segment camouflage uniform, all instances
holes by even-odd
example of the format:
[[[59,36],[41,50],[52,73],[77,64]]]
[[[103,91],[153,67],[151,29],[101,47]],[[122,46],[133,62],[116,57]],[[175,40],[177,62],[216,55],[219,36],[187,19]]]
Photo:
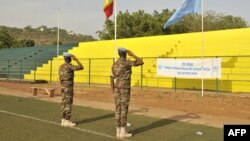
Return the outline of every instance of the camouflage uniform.
[[[73,102],[73,98],[74,92],[73,94],[74,78],[74,71],[78,69],[79,67],[80,66],[75,66],[71,64],[69,64],[65,63],[61,65],[59,69],[59,75],[62,88],[61,87],[61,92],[63,99],[62,97],[61,110],[61,115],[63,119],[69,120],[71,116],[71,110]]]
[[[127,123],[127,116],[130,98],[130,91],[131,77],[132,71],[131,67],[134,66],[136,66],[136,61],[132,61],[128,60],[125,58],[120,58],[113,64],[112,68],[111,77],[115,78],[114,79],[114,93],[116,110],[115,113],[115,123],[117,127],[125,126]]]

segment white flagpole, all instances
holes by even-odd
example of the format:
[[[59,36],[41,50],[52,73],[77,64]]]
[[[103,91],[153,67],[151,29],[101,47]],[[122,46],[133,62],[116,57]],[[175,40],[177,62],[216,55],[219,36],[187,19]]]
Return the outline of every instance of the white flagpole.
[[[201,8],[202,12],[202,48],[201,52],[202,56],[202,98],[204,95],[204,69],[203,71],[204,65],[204,2],[205,1],[201,0],[202,4]]]
[[[114,52],[115,62],[117,58],[116,56],[117,52],[117,24],[116,11],[116,0],[112,1],[114,2],[114,19],[115,25],[114,26],[115,30],[114,33],[115,31],[114,36]]]
[[[58,10],[58,18],[57,23],[58,21],[57,26],[58,26],[57,30],[58,28],[57,35],[57,56],[59,56],[59,42],[60,38],[59,34],[60,30],[60,7]]]
[[[57,13],[57,44],[56,51],[56,55],[59,56],[59,49],[60,35],[60,8],[58,8]],[[59,66],[59,61],[57,57],[57,62],[56,63],[57,67],[55,68],[59,68],[58,64]],[[57,81],[59,84],[59,76],[58,78],[59,74],[58,73],[57,77]]]

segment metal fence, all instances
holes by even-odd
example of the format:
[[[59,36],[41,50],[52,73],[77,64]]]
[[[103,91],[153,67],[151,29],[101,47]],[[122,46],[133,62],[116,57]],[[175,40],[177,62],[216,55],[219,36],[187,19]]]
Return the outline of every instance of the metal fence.
[[[237,89],[243,89],[243,92],[250,92],[248,89],[248,84],[250,84],[250,56],[207,56],[204,58],[222,58],[222,79],[205,79],[205,89],[210,90],[217,91],[237,91]],[[32,60],[26,59],[28,60],[0,60],[0,78],[5,79],[12,79],[27,80],[23,76],[29,74],[29,80],[45,80],[49,82],[58,81],[58,69],[63,60],[58,59],[50,60],[44,60],[38,59]],[[199,79],[185,79],[181,78],[161,77],[156,75],[157,68],[156,63],[158,58],[146,57],[147,58],[142,58],[145,63],[143,66],[135,67],[133,68],[132,79],[132,85],[140,87],[154,87],[171,88],[175,90],[180,88],[191,89],[199,89],[201,88],[200,84],[201,80]],[[112,58],[79,58],[80,62],[84,65],[85,70],[75,73],[75,81],[79,83],[94,84],[109,84],[111,69],[114,59]],[[184,59],[197,58],[201,57],[166,57],[164,58]]]

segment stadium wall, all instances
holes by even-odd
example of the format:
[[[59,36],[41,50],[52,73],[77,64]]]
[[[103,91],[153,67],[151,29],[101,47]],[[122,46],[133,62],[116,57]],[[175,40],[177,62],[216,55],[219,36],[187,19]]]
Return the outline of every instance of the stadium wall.
[[[122,39],[117,40],[117,47],[124,47],[132,51],[137,55],[143,58],[145,64],[141,67],[133,68],[132,81],[132,86],[154,87],[192,89],[201,89],[201,79],[184,79],[178,78],[176,79],[168,77],[160,77],[156,75],[156,62],[157,58],[201,58],[202,37],[201,33],[188,33],[186,34],[168,35],[136,38]],[[250,92],[250,43],[250,28],[244,28],[240,29],[224,30],[217,31],[205,32],[205,40],[204,57],[222,57],[222,78],[218,80],[214,79],[206,79],[204,83],[204,88],[208,90],[214,90],[234,92]],[[83,64],[85,68],[83,71],[76,72],[75,78],[75,82],[94,84],[109,84],[110,71],[114,56],[114,40],[108,40],[106,41],[82,42],[77,46],[68,51],[78,57]],[[37,68],[24,76],[25,80],[41,79],[51,81],[58,81],[58,68],[63,62],[63,56],[55,57],[42,66]]]

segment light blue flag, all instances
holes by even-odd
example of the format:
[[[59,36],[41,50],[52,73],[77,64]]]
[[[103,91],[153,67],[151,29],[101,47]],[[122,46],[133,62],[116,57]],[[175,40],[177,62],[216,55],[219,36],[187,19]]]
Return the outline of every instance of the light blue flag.
[[[190,13],[201,13],[201,0],[184,0],[181,7],[175,12],[169,20],[165,23],[164,28],[164,29],[177,22],[184,16]]]

